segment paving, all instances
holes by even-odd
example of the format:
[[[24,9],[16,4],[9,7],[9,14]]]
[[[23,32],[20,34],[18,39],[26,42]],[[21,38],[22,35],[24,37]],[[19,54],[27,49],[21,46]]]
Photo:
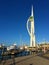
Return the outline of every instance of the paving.
[[[28,55],[30,56],[26,56],[18,57],[14,59],[15,58],[8,60],[4,61],[3,60],[1,64],[0,62],[0,65],[49,65],[49,60],[36,55]]]

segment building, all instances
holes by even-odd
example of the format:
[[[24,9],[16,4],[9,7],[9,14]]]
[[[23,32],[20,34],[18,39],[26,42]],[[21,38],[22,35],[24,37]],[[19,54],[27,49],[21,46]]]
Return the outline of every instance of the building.
[[[39,49],[41,49],[45,54],[48,50],[49,52],[49,42],[42,42],[42,44],[39,44]]]

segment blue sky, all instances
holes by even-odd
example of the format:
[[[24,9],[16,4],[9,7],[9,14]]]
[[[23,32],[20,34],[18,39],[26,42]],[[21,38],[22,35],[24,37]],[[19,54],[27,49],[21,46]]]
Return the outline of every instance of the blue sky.
[[[30,41],[29,35],[27,30],[26,25],[28,19],[31,14],[31,7],[33,4],[34,10],[34,14],[35,28],[36,42],[40,42],[45,41],[43,40],[49,41],[49,0],[0,0],[0,43],[4,42],[6,46],[7,45],[10,45],[14,43],[15,41],[17,44],[18,45],[26,44],[29,45],[29,41]]]

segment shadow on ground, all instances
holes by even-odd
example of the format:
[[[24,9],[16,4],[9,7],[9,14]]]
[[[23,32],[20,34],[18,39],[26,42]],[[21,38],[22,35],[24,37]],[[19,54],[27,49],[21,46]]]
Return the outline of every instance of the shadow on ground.
[[[32,65],[34,64],[30,64],[28,65]]]

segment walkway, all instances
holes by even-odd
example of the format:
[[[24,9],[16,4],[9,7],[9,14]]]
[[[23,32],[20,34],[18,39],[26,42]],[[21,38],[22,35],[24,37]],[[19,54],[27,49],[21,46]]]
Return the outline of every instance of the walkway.
[[[14,59],[14,58],[10,60],[7,60],[5,64],[5,61],[4,64],[3,63],[3,61],[0,65],[45,65],[49,65],[49,60],[46,59],[38,56],[29,55],[31,56],[27,56],[19,57]]]

